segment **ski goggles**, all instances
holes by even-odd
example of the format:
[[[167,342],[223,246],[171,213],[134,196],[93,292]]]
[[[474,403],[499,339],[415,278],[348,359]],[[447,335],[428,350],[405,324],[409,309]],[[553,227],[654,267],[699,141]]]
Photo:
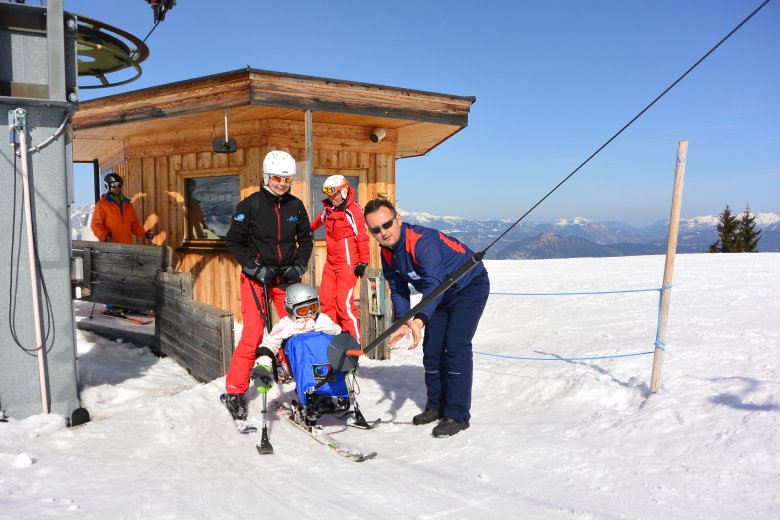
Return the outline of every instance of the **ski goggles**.
[[[390,220],[386,222],[380,226],[374,227],[369,228],[370,233],[374,234],[378,234],[383,230],[387,230],[391,228],[395,221],[395,215],[394,215],[391,220]]]
[[[111,188],[120,187],[122,186],[122,182],[120,181],[117,181],[113,182],[109,182],[108,185]]]
[[[320,307],[320,302],[312,302],[314,303],[304,304],[294,308],[294,314],[299,317],[305,317],[311,314],[318,314]]]
[[[269,178],[275,182],[277,183],[290,184],[292,183],[292,177],[287,177],[275,175],[270,175]]]
[[[322,188],[322,192],[327,196],[331,196],[339,192],[345,188],[347,186],[343,185],[337,187],[325,186]]]

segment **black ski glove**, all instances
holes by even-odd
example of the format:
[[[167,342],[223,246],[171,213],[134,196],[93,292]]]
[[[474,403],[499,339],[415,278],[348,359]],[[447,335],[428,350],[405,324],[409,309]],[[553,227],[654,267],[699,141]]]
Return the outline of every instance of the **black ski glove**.
[[[112,234],[110,233],[108,234],[107,234],[105,238],[105,242],[112,242]]]
[[[359,277],[363,277],[364,274],[367,267],[367,264],[363,263],[359,263],[355,266],[354,270],[354,274]]]
[[[282,277],[283,282],[291,284],[299,281],[305,271],[305,267],[296,264],[290,267],[289,267],[283,272]]]
[[[256,264],[251,268],[243,267],[242,270],[245,274],[253,278],[266,285],[271,285],[275,283],[277,274],[275,268],[271,266],[263,266]]]
[[[145,234],[145,238],[149,240],[152,240],[154,236],[154,234],[151,230],[147,230]]]

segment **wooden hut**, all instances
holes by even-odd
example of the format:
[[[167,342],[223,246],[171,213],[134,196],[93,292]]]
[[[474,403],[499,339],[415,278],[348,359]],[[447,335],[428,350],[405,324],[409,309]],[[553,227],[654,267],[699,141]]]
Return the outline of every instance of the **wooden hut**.
[[[239,267],[225,247],[222,236],[235,203],[257,190],[262,183],[261,164],[268,150],[285,150],[294,156],[300,168],[291,192],[306,202],[310,215],[318,213],[322,182],[327,175],[342,174],[355,186],[360,204],[380,195],[395,201],[395,160],[425,154],[466,126],[474,98],[260,70],[250,68],[173,83],[84,102],[73,118],[73,157],[75,162],[96,162],[101,172],[112,170],[124,178],[124,194],[133,201],[143,225],[156,231],[155,243],[173,247],[175,270],[192,272],[195,300],[228,310],[240,320]],[[325,257],[324,240],[318,238],[306,281],[317,283]],[[213,141],[224,138],[236,139],[237,151],[228,152]],[[378,248],[372,240],[372,266],[379,266]]]

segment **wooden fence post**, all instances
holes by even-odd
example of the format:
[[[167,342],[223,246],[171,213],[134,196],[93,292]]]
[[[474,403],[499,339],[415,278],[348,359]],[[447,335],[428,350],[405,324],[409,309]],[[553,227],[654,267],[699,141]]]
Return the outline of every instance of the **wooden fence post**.
[[[660,303],[658,335],[654,353],[650,390],[651,394],[656,393],[660,384],[660,376],[663,357],[671,288],[679,227],[684,177],[688,143],[686,140],[680,140],[678,147],[672,203],[670,218],[665,265]]]

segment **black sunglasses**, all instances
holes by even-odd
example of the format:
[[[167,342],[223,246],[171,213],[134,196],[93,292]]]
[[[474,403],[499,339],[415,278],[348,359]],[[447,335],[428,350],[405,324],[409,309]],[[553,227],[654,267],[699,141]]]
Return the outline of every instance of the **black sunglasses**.
[[[395,221],[395,214],[391,219],[380,226],[374,227],[369,228],[370,233],[375,234],[376,234],[380,233],[382,229],[387,230],[391,227]]]

